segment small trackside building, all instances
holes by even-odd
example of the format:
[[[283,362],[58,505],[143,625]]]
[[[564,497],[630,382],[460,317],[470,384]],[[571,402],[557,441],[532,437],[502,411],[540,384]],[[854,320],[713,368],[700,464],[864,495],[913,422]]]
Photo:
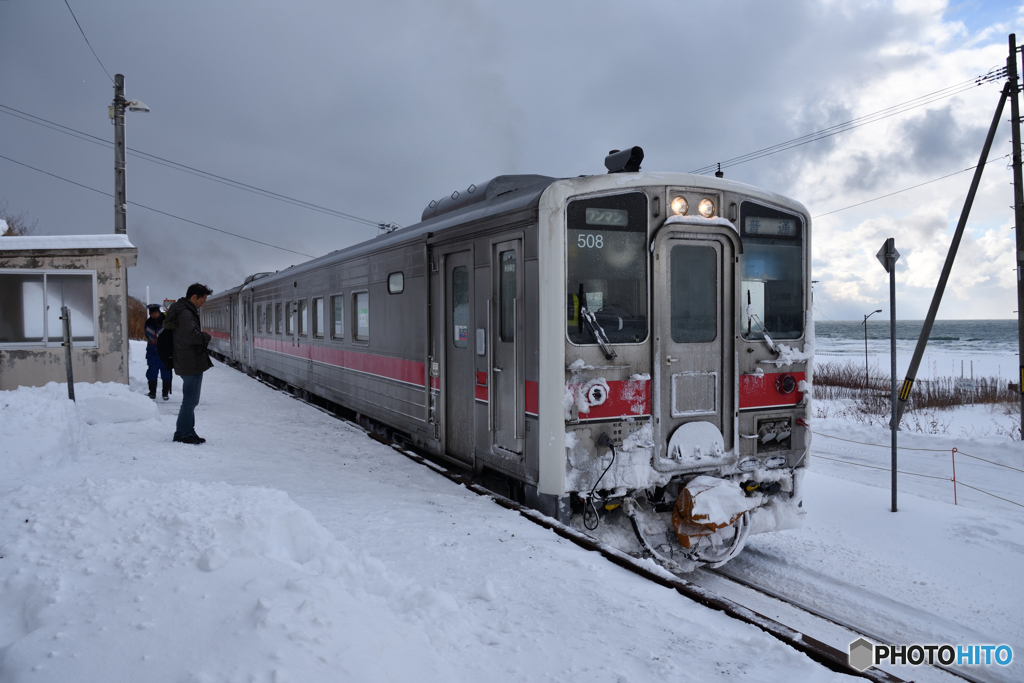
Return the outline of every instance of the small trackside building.
[[[70,310],[73,347],[72,364],[75,382],[129,382],[128,365],[129,351],[127,269],[136,265],[138,250],[124,234],[29,236],[0,237],[0,390],[12,390],[20,386],[42,386],[50,382],[67,382],[60,307],[67,306]]]

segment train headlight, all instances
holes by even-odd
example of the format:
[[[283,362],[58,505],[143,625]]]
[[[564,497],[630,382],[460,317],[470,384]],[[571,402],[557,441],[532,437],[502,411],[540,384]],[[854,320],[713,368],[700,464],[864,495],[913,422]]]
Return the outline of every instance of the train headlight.
[[[715,204],[710,198],[704,198],[699,202],[698,209],[699,214],[706,218],[712,218],[715,214]]]
[[[677,216],[686,215],[688,208],[688,202],[683,196],[676,196],[671,200],[670,207],[672,214]]]

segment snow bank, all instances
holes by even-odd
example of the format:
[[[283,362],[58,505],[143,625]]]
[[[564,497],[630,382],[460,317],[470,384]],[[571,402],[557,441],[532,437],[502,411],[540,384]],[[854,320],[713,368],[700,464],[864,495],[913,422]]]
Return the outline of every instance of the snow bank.
[[[76,402],[68,399],[67,384],[52,382],[42,387],[21,387],[13,391],[0,391],[0,465],[8,472],[26,473],[44,468],[61,467],[76,459],[83,447],[85,425],[111,424],[155,420],[160,415],[153,401],[122,384],[114,383],[75,383]]]
[[[0,391],[0,465],[9,473],[22,473],[61,465],[78,456],[83,433],[78,406],[68,398],[66,384],[50,383],[43,387],[23,387],[13,391]]]
[[[439,618],[454,608],[454,598],[393,582],[380,562],[353,554],[283,492],[262,488],[188,482],[161,485],[144,481],[85,482],[46,490],[25,486],[0,501],[2,519],[14,521],[0,531],[0,644],[0,680],[76,680],[82,670],[107,672],[109,681],[187,680],[327,680],[332,673],[340,680],[444,680],[451,674],[437,656],[418,621]]]

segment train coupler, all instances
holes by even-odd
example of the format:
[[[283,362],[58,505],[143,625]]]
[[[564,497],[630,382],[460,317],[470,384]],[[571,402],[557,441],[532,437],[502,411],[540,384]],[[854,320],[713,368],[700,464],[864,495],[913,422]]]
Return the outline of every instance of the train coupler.
[[[650,557],[670,571],[677,573],[684,573],[688,570],[675,561],[660,554],[651,544],[643,533],[641,521],[639,517],[639,506],[635,499],[630,497],[625,497],[622,501],[622,509],[630,521],[633,531],[645,552]]]

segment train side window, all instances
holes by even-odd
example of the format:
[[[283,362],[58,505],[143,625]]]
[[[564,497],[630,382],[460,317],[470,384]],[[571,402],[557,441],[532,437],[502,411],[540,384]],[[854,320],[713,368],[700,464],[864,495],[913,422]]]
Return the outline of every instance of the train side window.
[[[369,317],[369,293],[364,291],[354,294],[355,322],[356,320],[354,340],[362,342],[368,342],[370,330],[369,326],[370,322]]]
[[[452,321],[454,326],[453,331],[453,343],[456,348],[468,348],[468,337],[470,310],[469,269],[465,265],[453,268],[451,277],[452,285]]]
[[[274,305],[275,318],[275,334],[283,334],[283,329],[284,319],[282,313],[282,303],[277,301]]]
[[[388,275],[388,288],[389,294],[401,294],[404,290],[404,274],[401,272],[395,272]]]
[[[344,295],[331,296],[332,322],[332,338],[341,340],[344,336]]]
[[[504,342],[513,342],[515,338],[515,298],[517,293],[516,256],[515,250],[509,250],[499,253],[499,259],[501,270],[500,274],[499,291],[500,339]]]
[[[323,297],[317,297],[313,299],[313,336],[321,339],[324,335],[324,314]]]
[[[294,302],[288,301],[290,302],[284,302],[284,316],[285,336],[292,336],[294,328]]]
[[[302,299],[297,302],[298,330],[298,334],[301,336],[307,336],[308,332],[307,313],[307,299]]]
[[[262,333],[263,329],[263,315],[264,309],[262,304],[257,304],[255,314],[255,323],[257,332]]]

